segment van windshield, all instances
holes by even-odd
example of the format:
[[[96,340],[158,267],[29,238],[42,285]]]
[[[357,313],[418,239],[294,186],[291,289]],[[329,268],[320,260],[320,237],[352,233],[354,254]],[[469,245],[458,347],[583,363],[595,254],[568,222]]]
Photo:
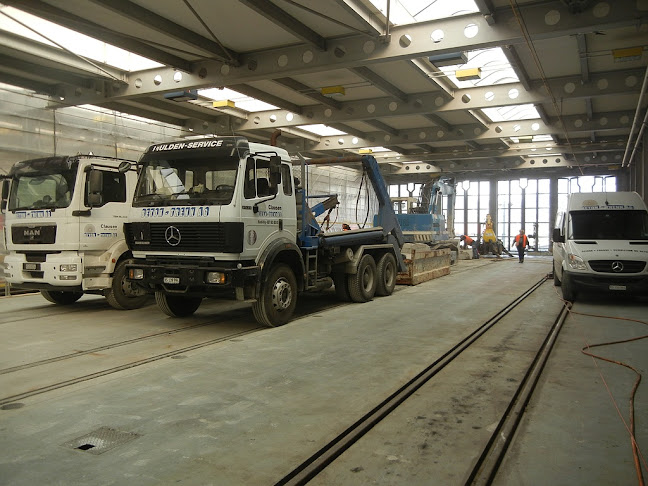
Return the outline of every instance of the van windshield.
[[[643,210],[592,210],[590,211],[570,211],[570,218],[569,239],[605,240],[648,240],[648,213]]]

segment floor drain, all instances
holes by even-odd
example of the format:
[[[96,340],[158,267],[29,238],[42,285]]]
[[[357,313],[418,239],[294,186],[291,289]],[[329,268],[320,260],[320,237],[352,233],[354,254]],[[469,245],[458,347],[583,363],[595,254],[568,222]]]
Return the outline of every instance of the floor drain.
[[[72,440],[62,445],[70,448],[87,452],[93,454],[100,454],[131,441],[140,436],[139,434],[121,431],[107,427],[102,427],[94,431]]]

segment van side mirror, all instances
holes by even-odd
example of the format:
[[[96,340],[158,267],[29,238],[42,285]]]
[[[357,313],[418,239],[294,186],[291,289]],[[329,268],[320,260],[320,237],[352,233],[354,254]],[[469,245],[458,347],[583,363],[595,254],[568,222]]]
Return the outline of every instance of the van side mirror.
[[[87,183],[87,205],[90,207],[97,207],[103,205],[103,172],[99,170],[93,169],[88,172]]]
[[[552,238],[553,242],[558,243],[562,243],[566,242],[564,237],[561,233],[561,229],[559,228],[555,228],[553,229]]]

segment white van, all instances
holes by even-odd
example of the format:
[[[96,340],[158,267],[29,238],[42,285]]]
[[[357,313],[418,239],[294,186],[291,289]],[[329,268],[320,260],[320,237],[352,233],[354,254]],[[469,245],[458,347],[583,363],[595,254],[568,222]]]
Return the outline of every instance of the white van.
[[[586,291],[601,291],[648,296],[648,211],[645,203],[637,192],[610,192],[605,193],[576,193],[570,195],[566,211],[558,214],[557,225],[553,232],[553,266],[554,284],[562,287],[563,299],[573,302],[579,293]]]

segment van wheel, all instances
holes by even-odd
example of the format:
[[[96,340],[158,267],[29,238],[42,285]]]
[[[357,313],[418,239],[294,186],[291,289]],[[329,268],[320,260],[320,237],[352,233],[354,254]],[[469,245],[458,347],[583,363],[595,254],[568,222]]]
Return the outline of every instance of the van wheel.
[[[571,280],[565,272],[563,275],[562,288],[562,293],[564,301],[574,302],[577,295],[573,287]]]
[[[290,321],[296,307],[297,297],[297,286],[296,279],[292,270],[286,264],[280,264],[271,269],[267,279],[263,282],[259,299],[253,303],[252,307],[255,320],[260,324],[272,327],[284,325]]]
[[[333,279],[335,292],[338,299],[343,302],[350,302],[351,298],[349,294],[348,279],[347,274],[343,273],[334,273],[332,276]]]
[[[116,266],[113,276],[112,286],[107,292],[105,296],[109,304],[114,308],[120,310],[127,310],[139,308],[146,304],[148,300],[148,295],[146,290],[127,280],[126,277],[126,265],[131,261],[122,261]]]
[[[559,287],[561,286],[561,282],[558,277],[556,267],[554,262],[553,267],[553,280],[554,286]]]
[[[365,254],[360,260],[357,269],[357,273],[349,275],[348,282],[350,296],[352,301],[360,303],[370,301],[375,295],[377,284],[377,280],[376,276],[377,272],[376,264],[374,259],[370,254]]]
[[[168,295],[160,291],[155,291],[155,299],[158,306],[165,314],[171,317],[185,317],[193,314],[200,306],[202,299],[201,297],[185,297],[174,295]]]
[[[83,296],[82,292],[51,291],[41,290],[41,295],[48,301],[55,304],[62,305],[70,305],[76,302]]]
[[[396,285],[397,275],[397,269],[396,260],[393,254],[389,253],[385,253],[379,260],[377,264],[377,278],[376,295],[381,296],[387,296],[392,294]]]

